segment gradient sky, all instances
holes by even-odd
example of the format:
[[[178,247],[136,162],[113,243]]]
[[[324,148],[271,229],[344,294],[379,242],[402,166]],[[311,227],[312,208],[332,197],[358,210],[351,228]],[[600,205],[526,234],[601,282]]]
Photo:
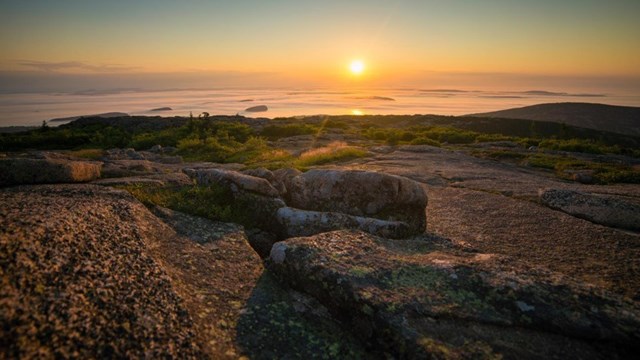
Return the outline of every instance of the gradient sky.
[[[448,75],[464,86],[466,77],[471,87],[475,82],[512,76],[512,83],[524,78],[549,79],[592,79],[594,83],[637,85],[640,71],[640,0],[539,0],[533,1],[503,0],[386,0],[351,1],[315,0],[156,1],[32,0],[10,1],[0,0],[0,71],[4,77],[39,74],[46,79],[62,79],[61,74],[93,74],[102,79],[130,74],[147,79],[187,74],[181,80],[198,73],[224,79],[226,84],[247,84],[247,74],[261,83],[308,85],[348,84],[356,81],[362,85],[412,85]],[[363,59],[368,69],[355,80],[347,71],[348,63],[355,58]]]

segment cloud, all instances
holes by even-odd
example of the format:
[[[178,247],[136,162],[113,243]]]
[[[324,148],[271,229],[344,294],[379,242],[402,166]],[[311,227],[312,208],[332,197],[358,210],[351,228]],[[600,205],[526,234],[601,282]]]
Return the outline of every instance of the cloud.
[[[112,73],[125,72],[137,69],[136,67],[130,67],[117,64],[111,64],[93,65],[78,61],[54,62],[30,60],[21,60],[17,63],[22,66],[28,67],[47,72],[52,72],[68,70],[80,70],[98,73]]]

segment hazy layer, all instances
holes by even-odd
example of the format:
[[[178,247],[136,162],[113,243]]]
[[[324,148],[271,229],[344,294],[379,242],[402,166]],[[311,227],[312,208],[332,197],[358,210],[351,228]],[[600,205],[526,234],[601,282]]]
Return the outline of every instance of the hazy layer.
[[[408,89],[351,91],[302,90],[181,90],[159,91],[121,90],[70,93],[24,94],[0,94],[0,126],[27,125],[39,125],[42,121],[57,118],[109,112],[123,112],[135,115],[186,116],[191,112],[195,115],[205,111],[211,114],[239,114],[252,117],[272,117],[326,114],[330,115],[349,114],[430,114],[456,115],[483,112],[550,102],[590,102],[632,106],[640,106],[640,95],[594,94],[583,94],[540,91],[467,91],[451,89]],[[269,110],[265,112],[245,113],[246,108],[265,104]],[[170,111],[150,111],[161,107],[171,107]]]

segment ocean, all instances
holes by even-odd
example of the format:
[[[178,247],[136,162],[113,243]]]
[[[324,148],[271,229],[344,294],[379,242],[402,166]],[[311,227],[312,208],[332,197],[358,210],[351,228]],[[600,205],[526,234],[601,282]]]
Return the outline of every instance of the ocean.
[[[11,126],[33,126],[52,119],[111,112],[122,112],[132,115],[187,116],[191,113],[195,116],[205,111],[213,115],[243,115],[249,117],[283,117],[325,114],[329,115],[398,114],[423,114],[460,115],[499,110],[542,103],[559,102],[586,102],[633,106],[640,106],[640,95],[567,93],[535,90],[531,91],[495,91],[444,89],[375,89],[342,91],[318,89],[306,90],[276,89],[230,89],[150,91],[121,89],[109,91],[86,91],[71,93],[34,93],[0,94],[0,127]],[[247,112],[246,108],[265,105],[269,110],[262,112]],[[171,108],[163,111],[152,111],[159,108]]]

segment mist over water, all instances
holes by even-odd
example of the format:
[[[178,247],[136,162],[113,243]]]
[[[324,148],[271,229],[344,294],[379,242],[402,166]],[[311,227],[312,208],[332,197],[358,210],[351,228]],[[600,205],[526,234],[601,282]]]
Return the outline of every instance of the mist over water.
[[[249,117],[281,117],[324,114],[328,115],[357,114],[425,114],[458,115],[499,110],[542,103],[559,102],[586,102],[633,106],[640,106],[640,95],[621,94],[571,93],[550,92],[541,90],[525,91],[469,91],[453,89],[377,89],[346,91],[320,89],[308,90],[258,89],[175,90],[156,91],[116,89],[104,91],[86,91],[71,93],[29,93],[0,95],[0,126],[40,125],[43,120],[110,112],[123,112],[131,115],[164,116],[189,116],[190,112],[195,116],[205,111],[213,115],[243,115]],[[266,105],[268,112],[245,112],[248,107]],[[164,106],[172,109],[167,111],[150,111]]]

